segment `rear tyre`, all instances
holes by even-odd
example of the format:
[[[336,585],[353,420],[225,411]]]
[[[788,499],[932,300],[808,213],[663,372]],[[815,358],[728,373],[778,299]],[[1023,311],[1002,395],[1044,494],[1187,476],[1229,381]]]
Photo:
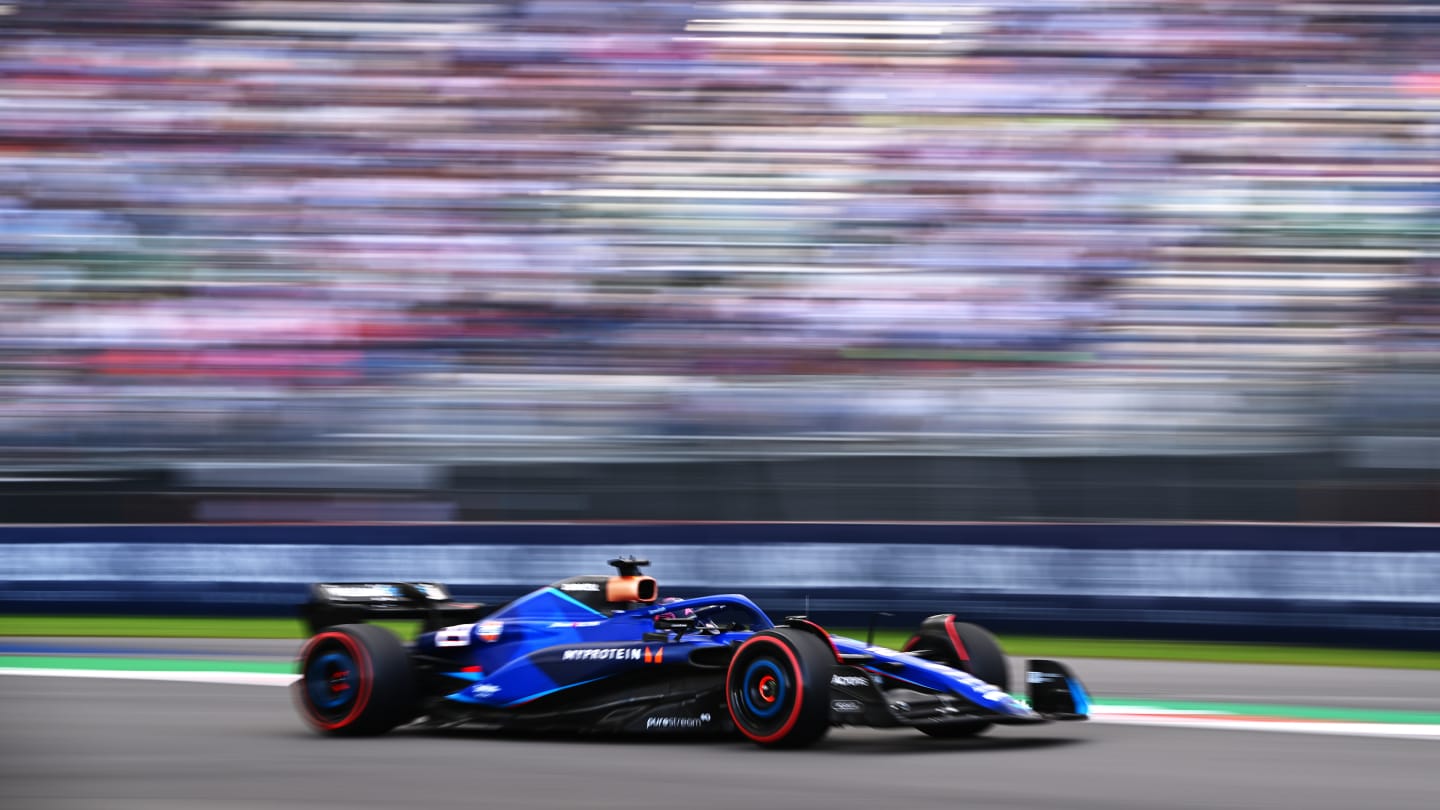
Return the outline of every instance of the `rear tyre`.
[[[418,691],[408,652],[396,636],[386,629],[367,624],[350,624],[327,628],[309,639],[300,655],[301,678],[294,687],[294,695],[302,716],[311,727],[324,734],[339,736],[361,736],[381,734],[415,718],[418,713]]]
[[[787,628],[758,632],[741,645],[732,659],[726,677],[727,705],[734,724],[745,737],[762,746],[781,748],[796,748],[813,744],[826,734],[830,726],[829,696],[830,684],[836,661],[833,650],[822,640],[809,632]]]
[[[1010,684],[1008,662],[997,638],[986,629],[978,625],[954,621],[953,615],[933,616],[925,622],[920,633],[911,639],[903,650],[907,652],[925,652],[929,659],[968,673],[1008,693]],[[993,726],[991,722],[979,720],[929,726],[917,726],[922,732],[937,738],[965,738],[981,734]]]

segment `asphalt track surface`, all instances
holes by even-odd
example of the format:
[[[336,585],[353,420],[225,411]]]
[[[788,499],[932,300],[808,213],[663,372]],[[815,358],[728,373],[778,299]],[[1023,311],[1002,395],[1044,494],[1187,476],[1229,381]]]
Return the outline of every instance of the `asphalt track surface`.
[[[742,741],[537,738],[467,730],[440,733],[406,729],[375,739],[341,740],[316,737],[298,720],[284,688],[115,680],[0,676],[0,810],[257,810],[261,808],[495,808],[536,809],[757,808],[954,808],[1120,810],[1251,808],[1430,810],[1440,806],[1440,746],[1433,741],[1128,726],[1082,723],[1002,728],[974,740],[940,741],[909,730],[836,729],[817,748],[793,752],[765,751]],[[1107,661],[1073,662],[1096,695],[1185,700],[1224,700],[1440,711],[1440,673],[1412,671]],[[263,660],[288,657],[296,642],[27,640],[30,646],[127,653],[138,649]]]

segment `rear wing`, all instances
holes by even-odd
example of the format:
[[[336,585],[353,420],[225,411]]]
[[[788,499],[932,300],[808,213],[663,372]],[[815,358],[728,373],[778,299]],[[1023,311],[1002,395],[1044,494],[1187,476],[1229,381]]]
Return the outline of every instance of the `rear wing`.
[[[300,606],[300,616],[310,634],[314,634],[327,627],[379,619],[419,619],[423,621],[422,632],[428,632],[452,625],[476,621],[493,609],[481,603],[462,603],[451,600],[448,590],[440,583],[373,582],[369,583],[315,583],[310,586],[309,601]]]

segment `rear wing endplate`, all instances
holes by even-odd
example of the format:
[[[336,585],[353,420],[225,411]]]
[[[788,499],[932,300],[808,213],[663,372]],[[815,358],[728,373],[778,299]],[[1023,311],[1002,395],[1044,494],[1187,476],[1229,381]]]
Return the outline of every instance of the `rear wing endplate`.
[[[428,632],[452,625],[476,621],[492,609],[481,603],[462,603],[451,600],[448,590],[439,583],[393,582],[377,582],[363,583],[350,582],[346,583],[315,583],[310,586],[309,601],[300,607],[300,617],[311,635],[331,626],[380,619],[418,619],[423,621],[422,632]]]

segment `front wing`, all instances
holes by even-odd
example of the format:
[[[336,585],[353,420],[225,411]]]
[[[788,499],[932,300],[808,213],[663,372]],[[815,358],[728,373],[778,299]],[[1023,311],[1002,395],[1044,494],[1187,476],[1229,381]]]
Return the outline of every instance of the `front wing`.
[[[831,680],[831,718],[834,725],[861,725],[877,727],[944,725],[980,721],[1002,724],[1027,724],[1088,719],[1089,696],[1080,680],[1061,662],[1039,659],[1029,661],[1026,668],[1027,706],[989,684],[982,684],[991,705],[985,706],[958,694],[927,687],[904,678],[902,668],[879,659],[868,663],[838,666]]]

